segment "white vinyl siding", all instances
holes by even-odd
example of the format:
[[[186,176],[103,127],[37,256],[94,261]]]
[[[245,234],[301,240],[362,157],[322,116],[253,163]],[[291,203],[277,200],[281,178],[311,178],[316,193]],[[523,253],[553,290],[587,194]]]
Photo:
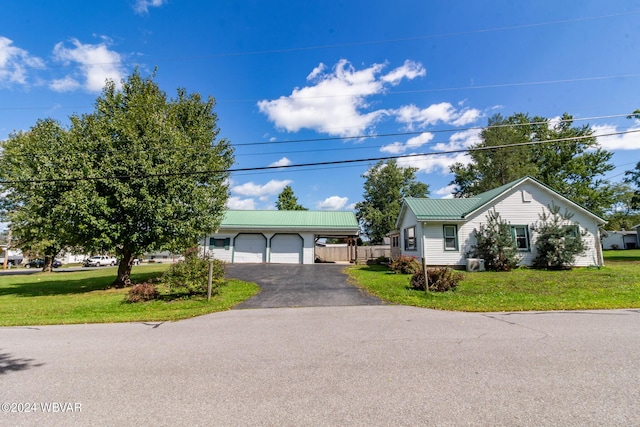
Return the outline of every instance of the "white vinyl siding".
[[[580,229],[585,232],[583,238],[587,248],[586,254],[576,258],[576,266],[598,265],[600,258],[598,247],[600,243],[596,219],[580,208],[572,204],[566,202],[556,194],[542,187],[530,182],[525,182],[481,209],[468,215],[465,221],[457,222],[458,251],[445,251],[443,244],[443,226],[451,225],[451,221],[439,221],[419,222],[411,210],[407,209],[397,226],[402,232],[409,227],[415,227],[417,247],[417,251],[407,251],[402,241],[402,253],[418,256],[422,255],[422,247],[426,248],[425,256],[428,265],[441,265],[462,266],[466,265],[465,255],[476,242],[474,230],[487,223],[486,213],[495,207],[496,211],[500,213],[501,218],[513,225],[526,225],[529,233],[529,246],[531,250],[520,252],[522,258],[521,265],[531,265],[536,255],[535,246],[537,235],[530,227],[539,221],[539,215],[553,203],[561,207],[562,212],[566,209],[575,214],[571,221],[580,225]],[[530,201],[523,201],[523,190],[531,195]]]

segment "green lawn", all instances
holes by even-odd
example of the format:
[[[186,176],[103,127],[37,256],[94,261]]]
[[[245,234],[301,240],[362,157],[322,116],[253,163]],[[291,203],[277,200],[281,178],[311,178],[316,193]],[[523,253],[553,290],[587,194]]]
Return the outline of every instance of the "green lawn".
[[[640,250],[628,250],[626,251],[604,251],[606,267],[598,269],[594,268],[579,268],[568,271],[544,271],[528,269],[520,269],[509,272],[486,272],[464,273],[464,278],[454,292],[438,293],[428,293],[408,289],[410,276],[390,273],[385,267],[375,266],[358,266],[349,268],[349,274],[359,285],[381,298],[392,303],[447,310],[484,312],[495,311],[558,310],[633,308],[640,308]]]
[[[128,289],[105,289],[115,279],[116,267],[67,272],[38,273],[27,275],[0,275],[0,326],[87,323],[105,323],[112,322],[177,320],[228,309],[258,292],[258,287],[254,284],[233,280],[221,289],[221,293],[207,302],[205,298],[197,298],[167,302],[160,301],[132,304],[123,302]],[[160,275],[167,269],[168,265],[155,264],[151,265],[134,266],[131,279],[138,283]]]

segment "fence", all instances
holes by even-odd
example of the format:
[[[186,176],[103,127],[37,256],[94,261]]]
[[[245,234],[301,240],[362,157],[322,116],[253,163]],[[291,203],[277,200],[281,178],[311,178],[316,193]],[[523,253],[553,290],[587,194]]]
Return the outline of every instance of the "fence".
[[[315,257],[322,262],[348,262],[352,261],[350,250],[353,254],[354,248],[346,246],[315,246]],[[389,245],[380,245],[376,246],[357,246],[357,259],[360,262],[381,257],[391,257],[391,251]]]

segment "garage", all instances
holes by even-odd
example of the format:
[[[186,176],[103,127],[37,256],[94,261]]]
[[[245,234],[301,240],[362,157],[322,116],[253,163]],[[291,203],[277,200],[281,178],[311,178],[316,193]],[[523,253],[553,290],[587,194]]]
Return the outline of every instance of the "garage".
[[[298,234],[275,234],[271,239],[271,251],[270,262],[273,263],[298,264],[302,263],[303,259],[303,249],[304,239]]]
[[[262,234],[240,234],[236,236],[234,243],[234,254],[233,261],[240,263],[264,263],[266,260],[266,256],[267,238]]]
[[[315,246],[319,238],[344,238],[354,242],[359,232],[359,226],[354,213],[350,211],[302,211],[268,210],[257,211],[243,210],[227,210],[216,232],[212,235],[203,237],[202,241],[206,246],[201,248],[203,254],[230,263],[312,264],[316,261]],[[355,259],[358,254],[350,252],[351,259]]]

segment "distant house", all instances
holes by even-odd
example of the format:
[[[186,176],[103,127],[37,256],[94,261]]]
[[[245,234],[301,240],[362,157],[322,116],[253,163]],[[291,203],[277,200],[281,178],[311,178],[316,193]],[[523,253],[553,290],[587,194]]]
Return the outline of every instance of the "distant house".
[[[204,239],[205,246],[204,251],[223,261],[233,263],[277,263],[310,264],[315,263],[315,242],[322,238],[346,238],[349,243],[346,249],[351,253],[350,259],[355,259],[357,250],[355,244],[359,231],[359,227],[354,213],[347,211],[295,211],[273,210],[254,211],[242,210],[227,210],[218,230],[215,234]]]
[[[539,215],[552,204],[558,205],[563,213],[566,209],[574,214],[571,222],[579,226],[588,249],[585,255],[577,257],[575,266],[603,265],[603,260],[599,232],[599,228],[605,224],[604,220],[531,177],[525,177],[471,198],[440,199],[418,198],[405,198],[396,225],[396,232],[390,234],[392,238],[392,252],[426,259],[427,265],[462,267],[466,266],[469,254],[476,242],[475,231],[483,223],[487,223],[487,213],[494,208],[505,221],[509,222],[515,239],[522,256],[522,265],[531,265],[536,256],[535,245],[536,235],[531,226],[539,220]]]
[[[630,231],[626,230],[614,231],[602,230],[602,245],[604,250],[627,249],[634,249],[638,247],[638,240],[637,231]]]

